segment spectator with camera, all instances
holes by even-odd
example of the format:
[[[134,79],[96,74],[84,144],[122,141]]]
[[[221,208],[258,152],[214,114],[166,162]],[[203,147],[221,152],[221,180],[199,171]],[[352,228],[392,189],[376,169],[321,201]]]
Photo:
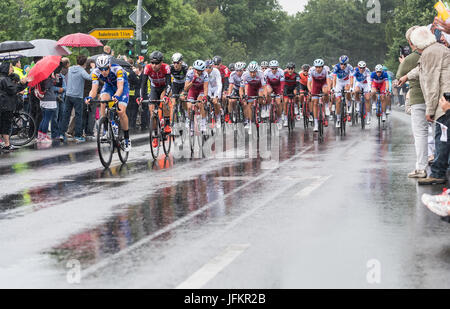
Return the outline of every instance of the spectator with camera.
[[[410,38],[412,44],[417,48],[417,52],[421,54],[418,66],[400,79],[400,83],[419,78],[426,105],[426,118],[428,122],[436,122],[435,138],[436,148],[435,158],[431,166],[431,174],[428,178],[420,179],[418,184],[442,184],[447,182],[446,174],[449,165],[450,145],[450,140],[446,132],[442,132],[443,127],[440,125],[444,119],[445,114],[439,104],[440,98],[442,98],[444,93],[450,91],[450,50],[442,44],[438,43],[435,36],[430,31],[427,27],[419,27],[412,32]],[[444,138],[441,142],[441,136]]]
[[[416,167],[414,171],[408,174],[408,178],[424,178],[427,176],[426,169],[428,165],[428,124],[425,116],[426,110],[425,100],[421,89],[419,80],[410,80],[409,106],[411,107],[411,118],[412,130],[415,142],[416,156]],[[416,47],[411,42],[410,38],[413,31],[420,26],[412,26],[406,33],[406,38],[412,50],[410,54],[405,57],[405,53],[399,58],[400,64],[396,76],[398,80],[416,67],[417,67],[420,57]]]

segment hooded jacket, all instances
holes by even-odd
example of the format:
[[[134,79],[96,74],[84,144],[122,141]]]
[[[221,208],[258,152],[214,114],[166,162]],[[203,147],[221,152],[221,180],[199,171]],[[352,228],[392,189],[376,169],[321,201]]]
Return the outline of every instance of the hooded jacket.
[[[20,92],[26,88],[26,86],[19,83],[15,82],[12,77],[7,75],[9,74],[10,63],[6,62],[0,63],[0,110],[9,111],[15,111],[17,99],[16,95]],[[17,79],[17,77],[14,78]]]
[[[78,65],[77,66],[73,66],[69,68],[67,78],[67,83],[66,96],[77,98],[83,98],[85,80],[91,81],[92,79],[90,74],[88,74],[84,68]]]

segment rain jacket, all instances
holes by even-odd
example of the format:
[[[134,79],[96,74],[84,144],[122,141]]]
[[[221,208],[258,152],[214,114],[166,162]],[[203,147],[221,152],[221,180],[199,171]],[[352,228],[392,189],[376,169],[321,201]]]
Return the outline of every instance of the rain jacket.
[[[22,91],[26,88],[26,85],[23,85],[18,82],[19,79],[17,75],[13,74],[13,76],[8,76],[10,64],[8,62],[4,62],[0,64],[0,110],[7,111],[14,111],[16,107],[17,98],[16,94]]]
[[[439,105],[439,101],[445,92],[450,92],[450,49],[439,43],[434,43],[424,49],[418,62],[418,66],[407,74],[409,80],[413,80],[419,78],[426,105],[426,114],[432,116],[436,120],[443,116],[444,112]]]

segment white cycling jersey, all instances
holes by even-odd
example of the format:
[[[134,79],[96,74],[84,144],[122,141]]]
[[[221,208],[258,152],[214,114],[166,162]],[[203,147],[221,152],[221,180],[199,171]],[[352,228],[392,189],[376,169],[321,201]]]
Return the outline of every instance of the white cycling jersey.
[[[322,81],[326,80],[329,76],[330,71],[328,66],[324,66],[321,72],[319,73],[317,72],[316,67],[311,67],[308,74],[308,81],[312,81],[314,80],[318,81]]]
[[[218,98],[221,97],[222,89],[223,85],[222,84],[222,78],[219,70],[215,68],[214,67],[209,75],[208,73],[209,82],[208,91],[208,95],[213,98],[214,97]]]
[[[275,75],[271,69],[266,70],[264,73],[264,77],[266,81],[266,83],[272,86],[276,86],[277,87],[281,85],[282,84],[280,83],[285,81],[284,76],[284,71],[280,68],[279,67]]]

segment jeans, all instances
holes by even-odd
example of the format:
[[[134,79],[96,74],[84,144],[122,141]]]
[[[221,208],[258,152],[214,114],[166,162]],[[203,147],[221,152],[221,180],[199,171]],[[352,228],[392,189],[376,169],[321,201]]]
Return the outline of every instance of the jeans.
[[[425,116],[426,112],[426,108],[425,104],[415,104],[411,106],[411,116],[412,130],[414,137],[415,142],[416,158],[416,170],[425,170],[428,165],[428,123]]]
[[[59,124],[60,132],[62,135],[67,131],[69,123],[72,110],[73,108],[75,111],[75,137],[82,137],[83,132],[82,127],[83,108],[84,106],[83,98],[78,98],[67,96],[66,97],[63,110],[63,115],[62,119]]]
[[[450,144],[449,133],[447,136],[447,141],[445,142],[440,141],[441,136],[442,132],[439,124],[436,124],[435,131],[435,158],[433,163],[431,166],[431,170],[432,172],[430,176],[436,178],[445,179],[447,170],[449,166]],[[443,123],[445,116],[441,116],[437,121]]]
[[[56,112],[56,109],[50,109],[42,108],[42,115],[43,117],[41,122],[39,126],[39,131],[45,134],[47,134],[49,126],[49,124],[53,117],[55,112]]]
[[[56,138],[63,133],[59,131],[59,124],[63,114],[63,108],[64,102],[58,99],[57,100],[57,108],[51,121],[51,136],[52,138]]]

